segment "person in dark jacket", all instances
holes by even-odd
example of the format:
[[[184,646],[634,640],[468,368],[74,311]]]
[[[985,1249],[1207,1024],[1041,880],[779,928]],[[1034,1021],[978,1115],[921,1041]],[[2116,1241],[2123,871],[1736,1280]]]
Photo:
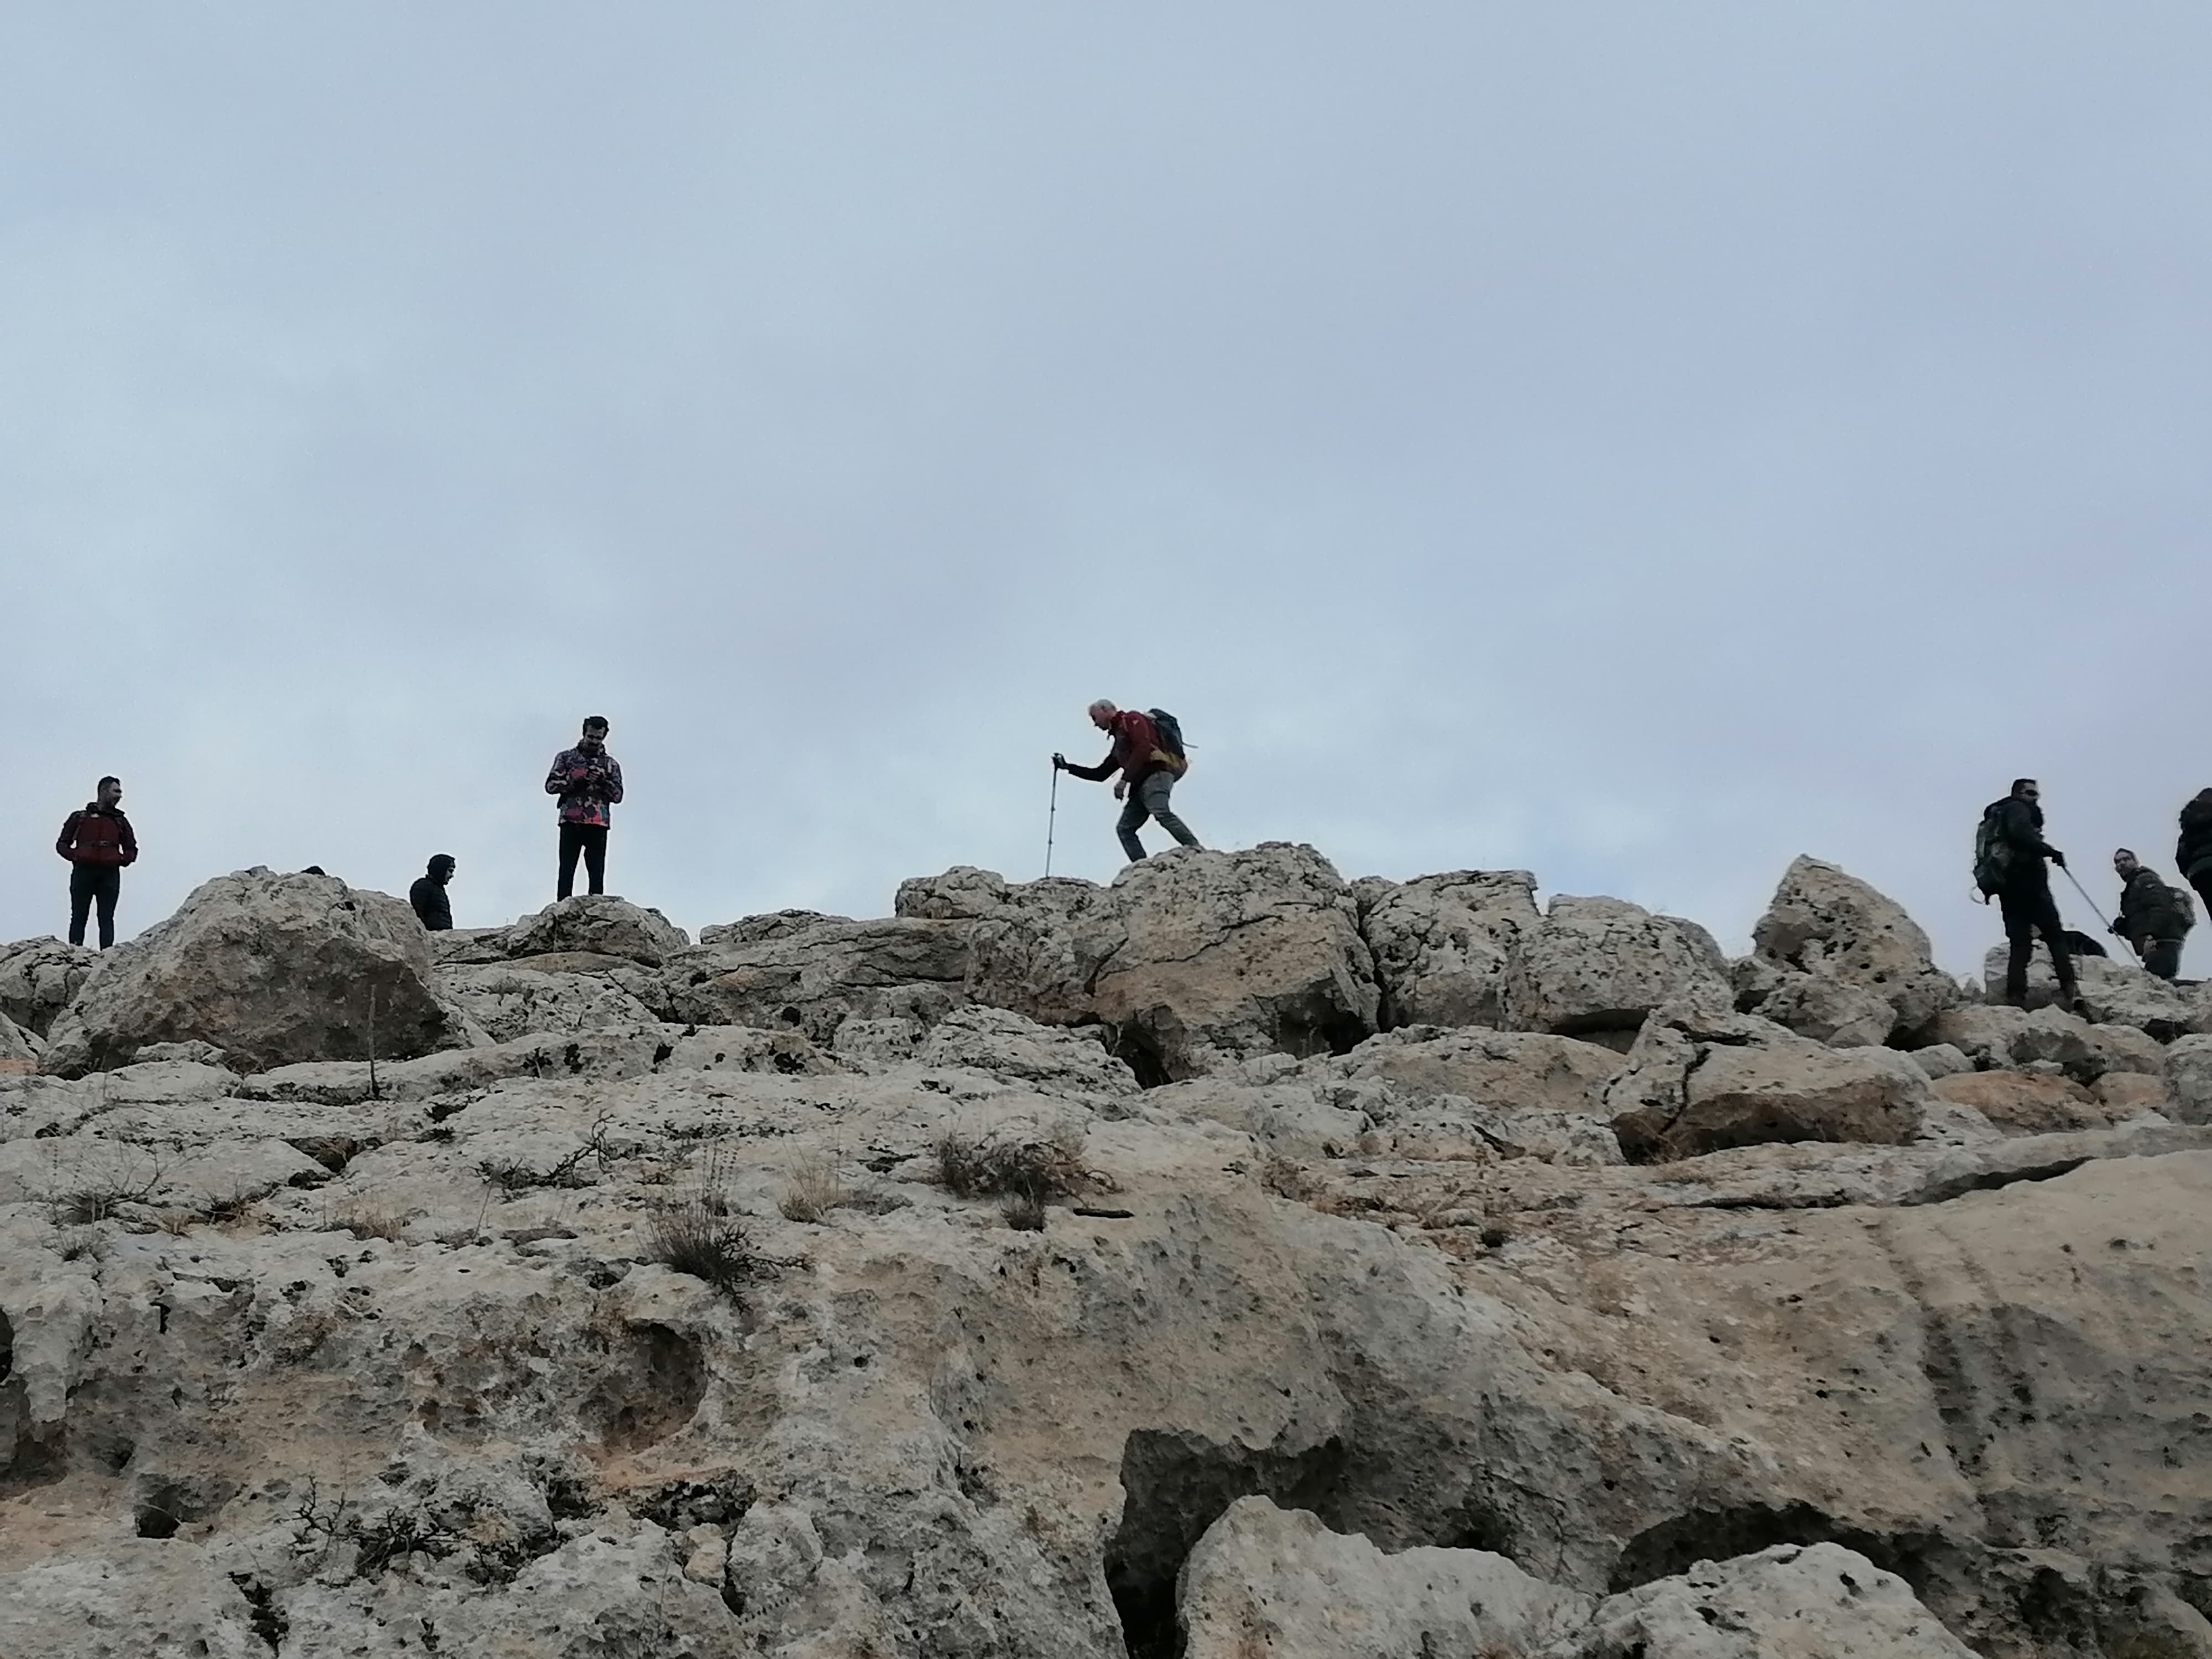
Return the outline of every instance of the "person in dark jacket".
[[[1109,701],[1101,700],[1091,704],[1087,713],[1093,724],[1113,737],[1113,749],[1097,768],[1072,763],[1058,752],[1052,757],[1054,767],[1086,780],[1103,782],[1117,769],[1123,775],[1113,790],[1115,799],[1127,801],[1115,830],[1130,861],[1141,861],[1148,856],[1137,832],[1149,817],[1182,846],[1197,848],[1200,842],[1170,806],[1170,793],[1188,763],[1164,748],[1151,719],[1141,712],[1120,710]]]
[[[2074,961],[2065,942],[2063,926],[2050,888],[2046,861],[2065,868],[2064,855],[2044,839],[2039,784],[2034,779],[2015,779],[2008,796],[1985,810],[1985,816],[1995,815],[2009,855],[1998,894],[2009,951],[2004,1000],[2014,1006],[2025,1006],[2028,967],[2038,933],[2048,947],[2058,983],[2060,1006],[2071,1008],[2079,994]]]
[[[451,855],[441,854],[429,859],[425,875],[416,879],[410,890],[409,902],[426,931],[447,931],[453,927],[450,903],[446,890],[458,865]]]
[[[2112,925],[2113,932],[2128,939],[2148,971],[2168,981],[2177,977],[2184,938],[2189,926],[2175,893],[2129,848],[2119,848],[2113,854],[2113,867],[2124,883],[2118,919]]]
[[[2176,852],[2176,866],[2184,880],[2197,891],[2204,902],[2208,915],[2212,915],[2212,787],[2200,792],[2181,811],[2179,817],[2180,833]]]
[[[610,724],[604,716],[595,715],[585,719],[578,744],[556,756],[545,782],[545,792],[559,797],[558,817],[560,836],[556,899],[571,896],[579,854],[586,865],[591,894],[603,893],[605,854],[611,806],[624,799],[622,769],[605,747]]]
[[[103,951],[112,946],[121,869],[136,861],[139,853],[134,830],[118,805],[124,791],[118,779],[111,775],[98,781],[95,799],[67,817],[56,843],[56,852],[71,865],[69,942],[75,946],[84,944],[88,914],[97,906],[99,947]]]

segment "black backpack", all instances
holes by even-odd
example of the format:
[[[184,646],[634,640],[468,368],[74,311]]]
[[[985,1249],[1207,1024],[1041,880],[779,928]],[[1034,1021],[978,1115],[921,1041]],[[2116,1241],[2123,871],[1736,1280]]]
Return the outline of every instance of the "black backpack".
[[[1995,896],[2004,885],[2013,866],[2015,850],[2004,833],[2004,810],[2008,802],[1998,801],[1986,808],[1978,828],[1974,845],[1972,875],[1976,888],[1985,896]]]
[[[1173,757],[1181,769],[1187,768],[1188,761],[1185,741],[1180,722],[1172,714],[1158,708],[1146,711],[1155,730],[1160,749]]]

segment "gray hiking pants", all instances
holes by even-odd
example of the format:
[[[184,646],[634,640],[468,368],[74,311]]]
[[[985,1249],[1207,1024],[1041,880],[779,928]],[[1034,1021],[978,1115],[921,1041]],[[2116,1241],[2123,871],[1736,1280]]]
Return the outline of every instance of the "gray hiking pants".
[[[1151,817],[1182,846],[1194,848],[1200,846],[1196,837],[1170,808],[1170,793],[1177,778],[1174,773],[1163,769],[1152,772],[1129,791],[1125,807],[1116,824],[1116,832],[1130,861],[1143,860],[1147,854],[1136,831]]]

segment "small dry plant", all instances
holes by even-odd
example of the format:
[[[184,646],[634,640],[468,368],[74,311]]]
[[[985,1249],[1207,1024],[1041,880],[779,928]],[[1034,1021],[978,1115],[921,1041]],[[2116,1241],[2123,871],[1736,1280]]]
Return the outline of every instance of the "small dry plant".
[[[1027,1135],[999,1132],[980,1137],[950,1130],[940,1136],[935,1146],[940,1183],[958,1197],[999,1197],[1008,1225],[1023,1230],[1042,1229],[1045,1207],[1051,1200],[1085,1191],[1097,1182],[1084,1164],[1085,1136],[1080,1128],[1073,1125]]]
[[[82,1153],[65,1165],[57,1154],[50,1163],[45,1198],[57,1226],[88,1225],[112,1218],[122,1205],[144,1205],[162,1185],[167,1169],[161,1157],[143,1148],[108,1144],[98,1153]]]
[[[778,1203],[781,1213],[788,1219],[808,1223],[819,1222],[831,1211],[850,1203],[854,1195],[840,1176],[836,1162],[825,1155],[801,1158],[792,1165],[789,1179]]]
[[[359,1240],[377,1239],[393,1243],[403,1242],[409,1217],[398,1212],[377,1208],[357,1202],[331,1213],[328,1225],[333,1230],[345,1231]]]
[[[657,1205],[650,1227],[647,1258],[704,1281],[733,1301],[740,1295],[743,1285],[757,1273],[762,1264],[742,1219],[732,1214],[729,1194],[735,1170],[722,1148],[711,1148],[696,1183],[678,1196]]]

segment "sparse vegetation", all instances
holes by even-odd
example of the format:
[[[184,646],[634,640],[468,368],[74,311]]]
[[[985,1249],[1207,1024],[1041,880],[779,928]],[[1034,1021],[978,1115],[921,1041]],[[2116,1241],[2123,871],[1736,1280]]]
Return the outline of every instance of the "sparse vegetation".
[[[958,1197],[1021,1198],[1040,1208],[1052,1199],[1085,1191],[1097,1184],[1084,1164],[1085,1137],[1079,1127],[1066,1126],[1048,1133],[1028,1136],[1000,1133],[979,1137],[950,1130],[940,1136],[935,1147],[940,1183]]]
[[[1001,1214],[1006,1226],[1015,1231],[1043,1231],[1047,1223],[1047,1207],[1042,1197],[1034,1192],[1017,1191],[1006,1195],[1000,1203]]]
[[[734,1170],[719,1146],[710,1151],[694,1186],[656,1207],[650,1228],[647,1258],[703,1281],[734,1301],[760,1270],[761,1261],[743,1220],[732,1214],[728,1193]]]
[[[398,1212],[376,1208],[364,1204],[354,1204],[332,1213],[329,1224],[334,1229],[348,1231],[358,1239],[378,1239],[392,1243],[403,1242],[408,1217]]]
[[[478,1172],[488,1183],[510,1194],[538,1187],[579,1188],[594,1184],[583,1172],[586,1160],[592,1160],[601,1176],[610,1172],[619,1155],[608,1139],[607,1129],[611,1114],[602,1112],[582,1144],[543,1172],[513,1159],[488,1159],[478,1163]]]
[[[854,1196],[839,1175],[837,1163],[827,1157],[811,1157],[795,1162],[779,1204],[781,1213],[788,1219],[808,1223],[819,1222],[829,1212],[849,1203]]]
[[[158,1155],[142,1148],[110,1145],[98,1155],[81,1155],[65,1168],[58,1158],[50,1167],[46,1198],[56,1225],[82,1227],[112,1218],[122,1206],[146,1204],[163,1183],[167,1166]]]

